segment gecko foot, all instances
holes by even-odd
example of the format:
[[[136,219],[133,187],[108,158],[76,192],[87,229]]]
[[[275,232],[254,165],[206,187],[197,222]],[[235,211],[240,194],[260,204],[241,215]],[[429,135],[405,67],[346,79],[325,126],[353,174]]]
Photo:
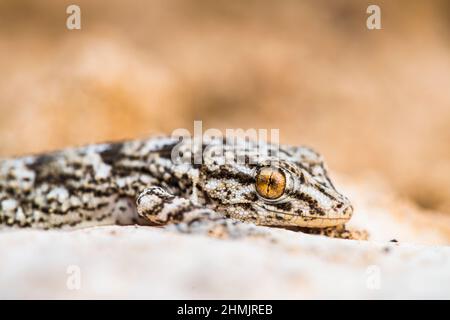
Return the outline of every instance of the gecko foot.
[[[246,237],[265,237],[269,235],[267,231],[252,224],[232,220],[230,219],[222,218],[215,220],[195,220],[188,223],[179,223],[169,227],[169,229],[176,230],[177,232],[195,234],[202,234],[221,239],[234,239]]]
[[[218,238],[238,238],[246,236],[258,236],[267,234],[267,232],[261,230],[252,224],[244,223],[225,218],[223,215],[208,208],[194,204],[191,200],[174,196],[162,188],[157,186],[153,186],[144,190],[137,198],[136,202],[138,214],[153,223],[161,225],[167,225],[167,229],[183,233],[189,233],[204,234]]]

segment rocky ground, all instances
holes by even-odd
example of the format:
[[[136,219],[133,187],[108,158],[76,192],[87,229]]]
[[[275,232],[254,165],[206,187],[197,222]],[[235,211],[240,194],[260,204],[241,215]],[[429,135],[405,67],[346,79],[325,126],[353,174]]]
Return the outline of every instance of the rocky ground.
[[[359,298],[363,299],[378,298],[450,298],[450,224],[447,216],[436,218],[437,214],[421,212],[410,205],[392,197],[385,186],[371,187],[346,182],[344,189],[355,202],[356,212],[351,224],[353,228],[369,230],[372,238],[368,241],[339,240],[270,228],[271,238],[215,239],[197,235],[181,235],[159,228],[139,226],[111,226],[72,231],[43,231],[33,230],[1,231],[0,236],[0,298],[166,298],[170,299],[221,298],[263,299],[268,298]]]

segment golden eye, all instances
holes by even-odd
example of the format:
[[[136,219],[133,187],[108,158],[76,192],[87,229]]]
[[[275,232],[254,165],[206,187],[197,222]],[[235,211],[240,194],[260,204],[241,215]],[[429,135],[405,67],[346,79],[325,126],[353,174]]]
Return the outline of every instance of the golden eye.
[[[284,174],[281,170],[275,168],[269,167],[261,168],[256,177],[256,189],[259,195],[265,198],[270,199],[276,199],[280,197],[284,192],[286,185],[286,178]]]

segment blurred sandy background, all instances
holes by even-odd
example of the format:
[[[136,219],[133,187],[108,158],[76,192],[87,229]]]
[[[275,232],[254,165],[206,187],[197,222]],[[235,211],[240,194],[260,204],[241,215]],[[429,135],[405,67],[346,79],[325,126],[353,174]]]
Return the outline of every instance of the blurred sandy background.
[[[450,3],[446,1],[268,1],[264,0],[174,1],[100,1],[0,0],[0,156],[17,155],[100,141],[144,136],[152,133],[169,132],[178,127],[192,128],[193,120],[204,120],[204,128],[280,128],[282,142],[311,145],[325,155],[330,167],[357,181],[383,181],[392,186],[396,193],[412,200],[418,207],[450,214]],[[381,5],[383,30],[366,30],[366,7],[373,3]],[[66,30],[66,7],[74,2],[82,8],[82,30]]]

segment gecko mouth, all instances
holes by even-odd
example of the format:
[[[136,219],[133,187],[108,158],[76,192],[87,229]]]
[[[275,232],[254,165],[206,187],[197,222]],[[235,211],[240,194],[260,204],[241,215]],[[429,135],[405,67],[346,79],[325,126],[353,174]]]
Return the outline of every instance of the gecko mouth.
[[[339,225],[347,222],[350,218],[350,216],[342,217],[335,217],[327,216],[327,214],[322,215],[318,214],[314,215],[304,215],[292,213],[283,212],[266,208],[258,204],[254,204],[255,206],[263,211],[272,213],[275,217],[275,222],[281,226],[293,226],[312,227],[316,227],[321,228]]]
[[[305,217],[292,215],[288,214],[281,213],[278,215],[287,215],[286,220],[277,218],[274,220],[267,221],[264,225],[282,228],[315,228],[319,229],[323,228],[334,227],[345,224],[349,219],[345,218],[327,218]]]

